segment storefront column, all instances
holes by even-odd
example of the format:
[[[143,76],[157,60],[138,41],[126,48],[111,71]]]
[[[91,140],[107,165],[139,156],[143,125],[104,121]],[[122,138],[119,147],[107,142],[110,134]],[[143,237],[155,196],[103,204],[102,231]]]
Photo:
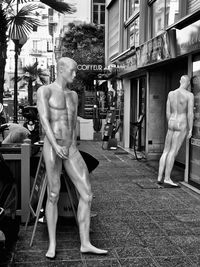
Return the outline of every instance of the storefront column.
[[[123,79],[124,97],[124,113],[123,130],[123,147],[125,148],[129,148],[130,138],[130,91],[131,93],[130,86],[130,80],[128,79]]]
[[[189,159],[190,161],[189,153],[189,149],[190,143],[188,139],[186,139],[186,151],[185,166],[184,178],[184,182],[188,183],[189,171]],[[192,55],[189,55],[188,58],[188,73],[189,77],[192,77]]]

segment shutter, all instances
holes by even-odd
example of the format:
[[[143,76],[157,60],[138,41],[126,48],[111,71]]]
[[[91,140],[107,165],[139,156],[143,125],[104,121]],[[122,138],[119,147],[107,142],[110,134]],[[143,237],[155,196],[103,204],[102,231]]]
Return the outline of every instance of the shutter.
[[[112,4],[108,10],[108,40],[109,58],[111,58],[116,55],[118,54],[119,50],[119,1],[117,0]]]
[[[200,10],[200,1],[198,0],[190,0],[188,1],[187,14],[190,14],[198,10],[199,8]]]

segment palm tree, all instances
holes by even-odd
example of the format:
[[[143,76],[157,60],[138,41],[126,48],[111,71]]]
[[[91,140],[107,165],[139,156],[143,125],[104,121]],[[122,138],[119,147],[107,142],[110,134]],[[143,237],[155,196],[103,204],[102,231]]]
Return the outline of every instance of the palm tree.
[[[3,103],[4,80],[4,76],[6,61],[7,47],[7,43],[9,39],[15,39],[26,38],[32,30],[34,26],[37,26],[41,24],[40,20],[36,17],[36,10],[41,7],[41,3],[42,3],[52,8],[58,12],[63,13],[73,13],[75,10],[73,6],[64,2],[56,0],[39,0],[41,1],[33,0],[0,0],[0,63],[1,61],[0,68],[0,103]],[[31,3],[23,5],[21,9],[19,9],[19,4],[23,4],[29,2],[36,2],[31,4]]]
[[[28,81],[28,99],[29,105],[33,105],[33,82],[36,82],[37,86],[39,84],[37,83],[46,84],[47,82],[47,81],[46,77],[49,76],[47,73],[40,68],[37,68],[38,63],[36,61],[33,65],[29,65],[22,68],[24,75],[21,76],[19,80],[24,80]]]
[[[1,9],[1,4],[0,7],[0,63],[1,61],[0,68],[0,103],[2,103],[3,98],[3,94],[4,76],[4,72],[6,63],[6,59],[7,43],[7,36],[6,34],[8,27],[6,16],[6,14],[2,8]]]

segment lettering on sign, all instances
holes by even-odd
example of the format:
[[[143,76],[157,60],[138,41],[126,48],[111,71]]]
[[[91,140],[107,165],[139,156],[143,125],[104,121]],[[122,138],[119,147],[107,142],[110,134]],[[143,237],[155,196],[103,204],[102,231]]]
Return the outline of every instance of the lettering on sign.
[[[97,65],[93,64],[95,65],[91,64],[92,65],[88,64],[78,64],[77,68],[78,70],[87,71],[103,71],[103,67],[102,65],[98,65],[97,63]]]

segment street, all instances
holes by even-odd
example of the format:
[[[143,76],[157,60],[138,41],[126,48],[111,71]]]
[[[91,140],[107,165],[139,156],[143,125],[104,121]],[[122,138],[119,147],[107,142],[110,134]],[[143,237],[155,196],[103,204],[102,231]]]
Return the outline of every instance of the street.
[[[107,267],[111,266],[168,267],[180,266],[181,267],[200,266],[200,199],[198,194],[183,186],[179,188],[167,188],[159,187],[156,182],[157,176],[157,172],[156,167],[145,161],[136,161],[132,155],[127,153],[119,147],[117,150],[102,150],[101,146],[101,142],[87,141],[81,141],[79,148],[89,153],[98,159],[101,162],[91,175],[92,190],[94,194],[92,205],[91,230],[91,241],[94,245],[108,250],[108,254],[103,256],[82,254],[79,252],[80,246],[78,229],[74,220],[68,220],[58,223],[57,232],[57,252],[55,260],[46,260],[45,255],[48,244],[48,237],[46,228],[46,224],[38,223],[36,233],[32,247],[29,246],[30,240],[32,234],[33,226],[29,226],[26,232],[22,224],[17,243],[9,266],[29,267],[36,266],[72,266],[97,267],[102,266]],[[174,168],[173,173],[173,177],[177,181],[183,179],[183,171]]]

